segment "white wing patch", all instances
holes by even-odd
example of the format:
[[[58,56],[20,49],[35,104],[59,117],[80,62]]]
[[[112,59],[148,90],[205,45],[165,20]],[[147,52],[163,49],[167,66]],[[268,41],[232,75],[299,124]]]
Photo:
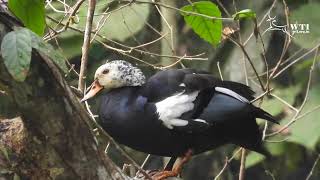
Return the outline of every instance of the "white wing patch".
[[[193,101],[195,100],[199,93],[199,91],[196,91],[189,94],[184,94],[184,90],[183,92],[176,94],[165,99],[155,104],[157,112],[161,121],[163,121],[164,125],[170,129],[173,129],[173,126],[185,126],[189,123],[188,122],[187,120],[179,119],[179,118],[182,114],[191,110],[195,107]]]
[[[229,89],[221,87],[215,87],[215,91],[228,95],[237,99],[242,102],[250,103],[249,102],[249,100],[237,93]]]
[[[199,122],[203,123],[208,124],[205,120],[201,119],[195,119],[193,120]]]

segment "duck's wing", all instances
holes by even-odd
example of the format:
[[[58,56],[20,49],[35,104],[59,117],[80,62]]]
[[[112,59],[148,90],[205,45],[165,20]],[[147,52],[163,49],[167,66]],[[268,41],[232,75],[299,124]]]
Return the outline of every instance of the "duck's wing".
[[[228,81],[222,81],[205,72],[201,72],[191,69],[183,69],[181,70],[169,70],[158,73],[149,79],[144,88],[144,93],[147,98],[149,103],[153,104],[159,117],[158,119],[162,121],[165,126],[171,129],[177,129],[191,131],[196,131],[204,129],[211,126],[215,123],[223,122],[230,119],[234,119],[238,116],[252,115],[272,121],[274,121],[273,117],[264,111],[250,104],[250,101],[254,99],[253,94],[255,93],[247,86],[239,83]]]
[[[177,69],[175,70],[172,69],[163,71],[157,73],[148,79],[147,83],[144,86],[143,94],[147,97],[150,102],[156,102],[166,98],[173,94],[178,93],[185,89],[186,93],[201,90],[212,87],[219,87],[229,89],[244,97],[250,101],[254,99],[254,92],[248,86],[238,83],[230,81],[222,81],[216,78],[209,73],[205,71],[198,70],[192,69]]]

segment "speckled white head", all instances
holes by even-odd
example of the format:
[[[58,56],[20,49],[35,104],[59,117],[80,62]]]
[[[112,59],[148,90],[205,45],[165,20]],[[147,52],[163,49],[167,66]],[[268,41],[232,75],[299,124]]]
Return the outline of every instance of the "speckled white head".
[[[101,86],[102,86],[106,89],[112,89],[127,86],[140,86],[145,83],[145,77],[140,69],[125,61],[121,60],[116,60],[114,61],[108,62],[97,69],[95,73],[95,80],[97,80]]]
[[[121,60],[115,60],[113,61],[105,63],[107,64],[102,65],[96,70],[95,75],[95,79],[92,85],[90,90],[84,97],[81,101],[84,101],[92,97],[102,89],[109,89],[107,90],[128,86],[140,86],[144,84],[145,82],[145,77],[140,69],[139,69],[135,67],[131,64],[125,61]]]

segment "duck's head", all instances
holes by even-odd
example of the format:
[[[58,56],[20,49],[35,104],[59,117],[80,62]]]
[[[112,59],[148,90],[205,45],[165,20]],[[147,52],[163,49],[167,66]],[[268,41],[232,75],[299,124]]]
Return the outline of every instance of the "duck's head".
[[[84,97],[81,101],[85,101],[94,96],[100,91],[103,89],[105,89],[109,90],[126,86],[140,86],[145,83],[145,77],[140,69],[125,61],[121,60],[115,60],[102,65],[96,70],[94,78],[94,81],[90,87],[91,87],[88,93],[86,93]]]

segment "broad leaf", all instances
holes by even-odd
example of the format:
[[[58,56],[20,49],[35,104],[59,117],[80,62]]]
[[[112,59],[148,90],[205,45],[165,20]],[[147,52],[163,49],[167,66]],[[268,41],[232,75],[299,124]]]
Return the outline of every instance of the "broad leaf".
[[[31,32],[24,29],[19,29],[21,30],[14,31],[9,33],[4,37],[2,42],[1,47],[2,56],[4,60],[4,64],[5,64],[9,72],[13,77],[15,80],[20,81],[24,81],[26,77],[29,70],[31,58],[31,53],[32,49],[31,44],[31,37],[29,32]]]
[[[45,28],[45,17],[44,0],[9,0],[9,8],[24,24],[27,27],[39,35],[43,35]]]
[[[202,38],[214,46],[218,44],[219,43],[221,39],[222,27],[222,21],[217,19],[215,20],[201,16],[193,14],[185,13],[181,13],[184,17],[185,22]],[[207,1],[199,1],[201,2],[196,2],[191,5],[188,5],[181,8],[181,10],[209,16],[219,18],[221,18],[221,13],[219,9],[214,3]]]
[[[252,19],[256,18],[256,14],[253,10],[249,9],[244,9],[246,10],[242,10],[238,12],[231,16],[236,20],[243,19],[247,18]]]
[[[65,72],[68,70],[65,63],[65,58],[56,50],[49,44],[43,41],[39,36],[28,29],[24,28],[17,28],[16,30],[9,33],[4,37],[1,46],[1,50],[3,59],[6,66],[9,72],[15,80],[20,81],[24,81],[28,73],[30,65],[32,48],[37,49],[41,53],[45,54],[47,56],[52,60]]]

